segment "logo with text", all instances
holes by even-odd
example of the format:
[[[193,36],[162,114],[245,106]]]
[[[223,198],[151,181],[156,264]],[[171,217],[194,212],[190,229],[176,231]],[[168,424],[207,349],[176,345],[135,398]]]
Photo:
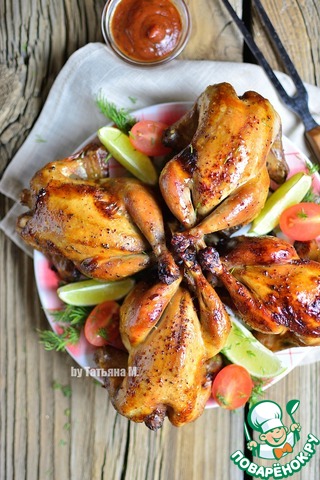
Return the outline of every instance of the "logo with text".
[[[294,419],[294,415],[300,404],[300,400],[290,400],[286,406],[286,411],[290,419],[290,425],[283,425],[283,413],[281,407],[275,402],[268,400],[263,400],[252,406],[249,411],[247,417],[247,422],[244,423],[244,429],[247,442],[247,447],[252,453],[253,457],[275,461],[271,466],[260,466],[255,462],[246,457],[242,451],[238,450],[233,453],[230,458],[238,468],[252,476],[263,479],[273,478],[278,479],[287,478],[299,471],[309,462],[316,452],[316,446],[319,445],[320,441],[316,436],[310,433],[306,436],[306,440],[302,449],[298,453],[294,452],[297,443],[300,439],[301,425]],[[253,440],[250,435],[247,423],[248,423],[253,431],[257,432],[259,436],[257,441]],[[282,459],[290,454],[295,456],[289,461],[282,463]]]

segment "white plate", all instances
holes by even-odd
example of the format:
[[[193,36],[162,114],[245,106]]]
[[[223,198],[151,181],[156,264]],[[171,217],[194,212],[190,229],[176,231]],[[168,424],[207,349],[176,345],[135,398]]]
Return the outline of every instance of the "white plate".
[[[36,251],[34,253],[34,265],[36,282],[41,303],[49,323],[54,331],[57,331],[57,326],[52,315],[50,315],[50,310],[55,310],[61,308],[62,304],[57,295],[56,291],[60,281],[58,276],[52,269],[50,263],[44,255]],[[177,120],[189,109],[192,104],[188,102],[177,102],[175,103],[167,103],[148,107],[131,113],[135,118],[140,119],[160,121],[165,123],[170,124]],[[282,379],[285,376],[295,367],[300,364],[305,357],[316,347],[297,347],[278,352],[277,355],[286,368],[285,372],[268,383],[267,388]],[[67,348],[68,352],[82,369],[94,369],[96,366],[94,359],[95,347],[91,346],[82,335],[78,344]],[[307,159],[303,153],[299,151],[290,140],[285,137],[283,139],[285,155],[290,168],[291,175],[299,171],[306,170],[306,163]],[[122,168],[117,162],[113,162],[110,168],[110,176],[120,176],[123,172]],[[320,192],[320,177],[315,174],[313,183],[315,191]],[[93,135],[80,145],[79,149],[88,143],[95,140],[96,134]],[[207,407],[215,406],[214,401],[209,401]]]

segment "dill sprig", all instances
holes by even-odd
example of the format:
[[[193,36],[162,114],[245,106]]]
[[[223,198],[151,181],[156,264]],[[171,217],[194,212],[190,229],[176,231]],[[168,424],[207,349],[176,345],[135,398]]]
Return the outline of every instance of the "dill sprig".
[[[249,408],[255,404],[259,401],[260,401],[264,394],[264,390],[263,389],[264,385],[264,381],[262,379],[258,379],[254,378],[253,381],[254,381],[254,385],[249,401]]]
[[[307,161],[306,166],[308,170],[308,174],[312,176],[315,173],[319,172],[319,165],[314,164],[310,162],[308,162]]]
[[[64,327],[61,334],[59,334],[51,330],[37,330],[39,337],[39,343],[43,345],[45,350],[52,351],[52,350],[59,351],[65,351],[68,344],[69,345],[74,345],[79,341],[81,330],[79,327],[68,326]]]
[[[312,188],[310,188],[308,192],[306,194],[302,201],[303,202],[308,202],[320,204],[320,196],[315,193],[314,193]]]
[[[49,310],[49,314],[53,316],[55,322],[62,323],[67,323],[73,326],[83,326],[87,318],[93,307],[87,307],[70,305],[66,305],[66,307],[60,310]]]
[[[116,125],[118,129],[122,131],[123,133],[128,134],[133,126],[138,121],[134,117],[130,115],[129,110],[122,108],[118,108],[114,103],[110,102],[103,96],[101,92],[100,92],[96,100],[96,103],[101,113],[109,119]]]
[[[87,318],[93,307],[85,307],[69,305],[66,305],[64,309],[58,310],[49,310],[49,312],[53,317],[55,322],[59,323],[62,330],[60,334],[51,330],[37,330],[39,337],[39,343],[43,345],[45,350],[65,351],[67,346],[76,344],[79,340],[82,328],[84,325]]]
[[[58,382],[54,380],[52,386],[53,389],[56,390],[60,390],[63,394],[65,397],[70,398],[72,394],[71,389],[72,388],[68,385],[63,385]],[[65,413],[66,416],[70,416],[70,409],[65,409],[64,413]]]

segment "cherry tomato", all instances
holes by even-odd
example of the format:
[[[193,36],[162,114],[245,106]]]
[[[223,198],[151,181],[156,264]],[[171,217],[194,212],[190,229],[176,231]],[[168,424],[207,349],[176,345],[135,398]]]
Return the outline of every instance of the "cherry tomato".
[[[215,401],[222,407],[231,410],[244,406],[249,399],[251,395],[253,387],[253,382],[249,373],[244,367],[234,364],[230,364],[221,370],[214,379],[212,387],[212,395]]]
[[[131,143],[135,149],[149,156],[158,156],[165,155],[171,151],[171,149],[166,147],[162,144],[162,137],[164,130],[169,127],[165,123],[154,121],[146,120],[142,120],[134,125],[131,130],[129,134],[129,138]]]
[[[89,315],[85,323],[84,330],[85,337],[90,344],[99,347],[106,345],[110,345],[116,348],[126,350],[122,342],[119,329],[119,304],[114,301],[106,301],[94,307],[94,308]]]
[[[320,205],[314,203],[302,202],[286,209],[280,216],[280,227],[283,233],[294,240],[303,241],[307,241],[315,239],[316,237],[320,235]]]

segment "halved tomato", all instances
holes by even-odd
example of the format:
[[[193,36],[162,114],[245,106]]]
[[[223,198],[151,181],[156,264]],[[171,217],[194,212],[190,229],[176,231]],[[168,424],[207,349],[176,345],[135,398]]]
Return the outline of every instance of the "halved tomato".
[[[124,350],[126,350],[122,342],[119,329],[119,310],[120,308],[118,303],[114,301],[106,301],[100,304],[99,304],[92,310],[87,319],[84,328],[84,333],[88,342],[93,345],[99,347],[109,345]]]
[[[294,240],[303,241],[307,241],[315,239],[316,237],[320,235],[320,205],[316,204],[317,203],[302,202],[286,209],[280,216],[280,227],[283,233]]]
[[[130,141],[134,148],[139,151],[149,156],[158,156],[165,155],[170,153],[171,149],[164,146],[162,140],[163,133],[169,126],[162,122],[147,120],[143,120],[138,122],[134,125],[129,133]]]

